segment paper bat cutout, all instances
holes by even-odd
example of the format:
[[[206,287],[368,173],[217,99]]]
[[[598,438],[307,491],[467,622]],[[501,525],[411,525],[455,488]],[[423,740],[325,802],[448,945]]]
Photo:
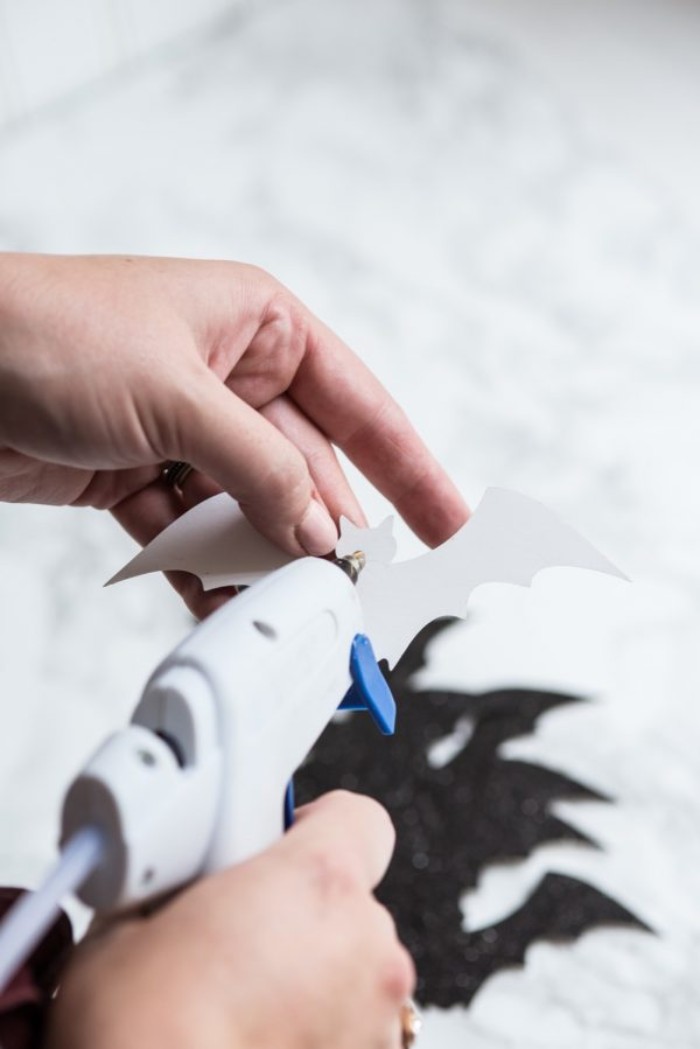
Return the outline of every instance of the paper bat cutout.
[[[260,534],[249,522],[234,499],[223,492],[199,504],[172,523],[108,581],[108,585],[149,573],[173,570],[187,571],[198,576],[205,590],[231,585],[249,585],[294,559]],[[396,552],[396,542],[393,536],[393,518],[389,517],[377,528],[359,528],[345,518],[341,518],[341,536],[337,549],[338,557],[362,549],[368,561],[390,562]]]
[[[249,585],[292,560],[287,554],[257,532],[244,516],[237,503],[224,492],[202,502],[173,522],[106,583],[108,585],[153,572],[179,570],[190,572],[199,577],[205,590],[230,585]]]
[[[585,539],[540,503],[516,492],[489,487],[469,521],[453,536],[438,548],[411,560],[390,564],[369,560],[357,583],[365,620],[365,628],[379,658],[384,658],[393,666],[424,625],[440,617],[464,617],[472,591],[481,584],[497,581],[529,586],[537,572],[550,567],[564,566],[591,569],[622,578],[627,578]]]
[[[516,688],[480,693],[415,688],[415,675],[426,663],[426,650],[432,639],[449,625],[444,622],[425,628],[388,678],[400,712],[394,737],[381,737],[363,717],[331,721],[295,778],[296,800],[301,805],[338,786],[375,796],[388,810],[397,831],[396,851],[377,895],[394,917],[401,939],[415,960],[418,978],[416,995],[421,1004],[442,1007],[466,1006],[491,974],[514,965],[524,965],[527,949],[539,940],[571,941],[597,926],[619,925],[645,930],[645,924],[620,903],[578,878],[550,871],[521,906],[491,926],[470,930],[468,903],[465,924],[462,900],[489,865],[526,859],[542,846],[557,842],[575,842],[595,849],[598,845],[557,814],[557,804],[564,799],[613,803],[612,799],[551,768],[503,755],[504,742],[534,733],[542,715],[584,702],[576,696]],[[470,726],[455,749],[435,760],[440,741],[453,740],[465,722]]]
[[[464,617],[472,590],[486,582],[500,582],[529,585],[537,572],[550,567],[564,566],[586,568],[626,578],[614,565],[581,536],[541,504],[521,494],[503,489],[489,488],[469,521],[448,542],[420,556],[403,562],[389,563],[395,551],[391,517],[377,528],[360,528],[343,519],[337,551],[340,556],[361,548],[368,561],[357,582],[366,630],[378,658],[385,658],[392,667],[424,625],[444,616]],[[292,559],[255,531],[229,496],[222,494],[206,501],[179,518],[108,582],[112,583],[153,571],[184,570],[199,576],[205,589],[229,585],[247,585]]]

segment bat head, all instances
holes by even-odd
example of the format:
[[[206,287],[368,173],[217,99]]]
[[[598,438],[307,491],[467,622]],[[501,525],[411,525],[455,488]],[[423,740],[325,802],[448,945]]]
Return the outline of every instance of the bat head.
[[[393,534],[393,517],[389,516],[376,527],[363,528],[355,525],[345,517],[341,517],[340,526],[340,536],[336,549],[337,556],[341,557],[349,555],[358,550],[363,550],[366,560],[388,564],[393,560],[397,549],[397,544]]]

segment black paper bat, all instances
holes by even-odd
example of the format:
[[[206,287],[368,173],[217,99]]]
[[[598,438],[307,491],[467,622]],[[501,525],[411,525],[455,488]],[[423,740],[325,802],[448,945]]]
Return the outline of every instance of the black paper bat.
[[[499,755],[499,746],[507,739],[531,733],[540,714],[561,705],[580,701],[571,696],[515,689],[472,695],[455,692],[415,691],[410,684],[412,673],[422,665],[426,643],[444,623],[426,628],[389,678],[398,703],[397,736],[381,737],[363,717],[330,724],[296,779],[298,800],[302,802],[338,786],[370,793],[387,807],[397,827],[397,847],[392,863],[378,894],[394,915],[400,935],[417,963],[419,1001],[443,1007],[468,1003],[489,975],[503,967],[523,963],[526,948],[537,939],[573,939],[595,925],[615,923],[644,927],[631,913],[596,889],[561,874],[547,874],[523,907],[495,926],[473,932],[464,931],[460,900],[466,890],[476,885],[481,868],[495,861],[526,857],[540,844],[552,841],[577,841],[595,847],[585,836],[553,815],[550,803],[563,798],[609,800],[559,773],[521,761],[507,760]],[[461,724],[469,738],[461,750],[438,768],[426,756],[437,741],[449,736]]]

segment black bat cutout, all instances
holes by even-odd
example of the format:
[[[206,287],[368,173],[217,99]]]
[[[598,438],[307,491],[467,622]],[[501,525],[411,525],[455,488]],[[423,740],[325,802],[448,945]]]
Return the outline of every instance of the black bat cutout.
[[[395,737],[380,737],[370,719],[359,715],[330,724],[295,779],[299,804],[337,786],[376,796],[390,812],[397,828],[396,854],[377,894],[394,916],[400,936],[415,960],[418,976],[417,1001],[442,1007],[467,1004],[489,976],[503,967],[523,964],[527,947],[539,939],[572,940],[594,926],[614,923],[646,928],[639,919],[598,890],[574,878],[548,873],[523,906],[498,924],[475,932],[464,931],[460,901],[466,890],[476,885],[480,870],[493,862],[524,857],[545,842],[573,841],[597,848],[595,843],[551,813],[551,802],[566,799],[611,800],[551,769],[501,757],[498,750],[503,741],[531,733],[539,717],[549,709],[581,701],[570,695],[515,689],[500,690],[480,695],[412,689],[411,677],[424,663],[427,644],[446,621],[425,628],[389,677],[399,710]],[[462,726],[468,739],[455,756],[438,767],[428,761],[428,750]]]

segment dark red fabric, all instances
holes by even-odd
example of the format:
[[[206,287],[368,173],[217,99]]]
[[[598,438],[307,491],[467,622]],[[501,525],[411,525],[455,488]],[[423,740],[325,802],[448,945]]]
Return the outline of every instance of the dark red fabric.
[[[61,915],[8,987],[0,995],[0,1046],[4,1049],[38,1049],[42,1039],[47,1008],[56,988],[61,967],[73,943],[71,925],[65,914]],[[24,891],[11,888],[0,888],[0,919]]]

